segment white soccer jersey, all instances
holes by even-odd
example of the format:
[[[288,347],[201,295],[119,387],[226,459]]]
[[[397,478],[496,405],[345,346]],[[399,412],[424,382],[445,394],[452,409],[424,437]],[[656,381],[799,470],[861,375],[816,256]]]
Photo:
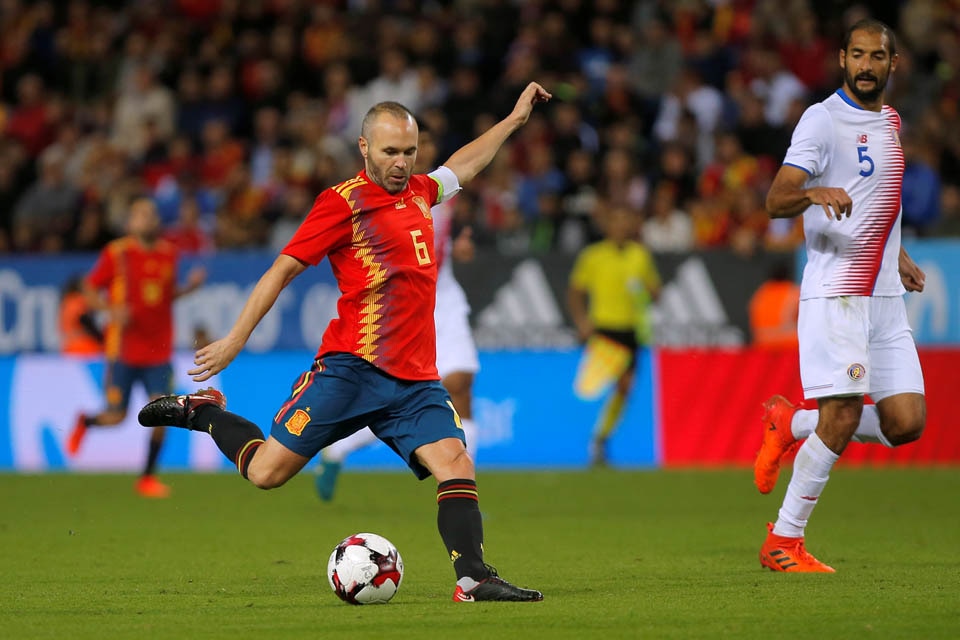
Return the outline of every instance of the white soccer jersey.
[[[439,262],[435,311],[437,362],[438,372],[442,379],[451,373],[460,372],[469,372],[476,373],[479,369],[479,361],[469,322],[470,307],[464,290],[456,279],[453,269],[451,228],[452,228],[452,204],[442,203],[431,208],[431,214],[434,222],[435,244],[435,253]]]
[[[865,110],[856,104],[840,89],[823,101],[807,108],[795,130],[783,163],[800,168],[810,174],[807,186],[842,187],[852,199],[852,214],[840,220],[828,219],[820,205],[812,205],[803,214],[807,261],[801,283],[801,299],[844,296],[900,296],[905,292],[898,273],[898,260],[901,241],[901,197],[904,160],[899,138],[901,119],[895,109],[885,105],[880,112]]]

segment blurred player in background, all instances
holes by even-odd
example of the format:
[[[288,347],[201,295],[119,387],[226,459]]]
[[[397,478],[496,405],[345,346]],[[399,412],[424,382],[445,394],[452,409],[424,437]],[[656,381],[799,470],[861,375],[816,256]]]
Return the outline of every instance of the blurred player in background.
[[[608,463],[607,447],[609,439],[621,421],[629,395],[634,383],[638,351],[648,345],[652,337],[649,316],[649,304],[660,296],[661,280],[652,255],[638,239],[640,220],[638,214],[625,205],[614,205],[603,216],[604,239],[586,247],[577,255],[570,277],[567,298],[568,308],[579,335],[586,345],[576,385],[582,398],[591,395],[582,388],[600,390],[608,379],[615,383],[612,392],[602,408],[595,426],[589,452],[591,466],[602,466]]]
[[[479,361],[469,322],[470,309],[465,293],[454,275],[452,261],[472,261],[475,251],[469,227],[459,230],[454,238],[452,207],[448,201],[433,206],[431,210],[435,236],[435,252],[438,261],[437,292],[434,316],[437,338],[437,367],[441,382],[447,390],[460,417],[468,454],[476,462],[478,432],[472,414],[472,388],[475,375],[479,369]],[[340,470],[346,457],[352,452],[377,442],[377,437],[369,428],[365,428],[333,444],[322,451],[315,484],[318,495],[324,501],[332,500]],[[438,147],[433,135],[421,121],[419,128],[417,158],[414,173],[424,173],[435,168],[438,154]]]
[[[107,314],[104,354],[106,361],[105,388],[107,407],[95,415],[80,414],[66,444],[67,455],[76,456],[89,429],[115,426],[122,422],[126,416],[133,383],[140,382],[151,399],[172,393],[173,303],[175,299],[200,287],[205,279],[205,272],[199,268],[191,271],[185,286],[177,286],[178,258],[176,247],[160,238],[161,226],[154,202],[148,198],[138,198],[131,203],[127,225],[128,236],[110,242],[102,251],[95,265],[81,284],[90,308]],[[137,492],[146,497],[162,498],[169,496],[169,488],[157,479],[154,472],[164,439],[164,429],[157,429],[151,434],[146,463],[135,487]]]
[[[900,117],[894,109],[884,104],[884,88],[897,63],[895,36],[887,24],[867,18],[849,28],[839,56],[844,82],[836,93],[805,111],[793,134],[791,145],[767,195],[767,210],[773,218],[803,215],[807,260],[802,279],[798,326],[801,380],[806,401],[817,401],[819,410],[800,410],[779,395],[765,402],[762,445],[755,462],[755,483],[762,494],[774,488],[783,454],[805,438],[794,460],[793,473],[776,522],[768,524],[768,534],[759,554],[761,565],[780,572],[835,572],[805,550],[804,533],[809,518],[829,478],[830,471],[851,440],[894,446],[917,440],[924,429],[926,409],[922,371],[903,301],[905,291],[923,291],[925,275],[901,247],[901,198],[904,157],[899,141]],[[870,394],[876,405],[864,406],[864,394]]]
[[[285,402],[278,408],[268,439],[256,424],[225,410],[226,399],[216,390],[163,397],[144,406],[138,417],[144,426],[172,425],[208,433],[243,477],[261,489],[282,486],[324,448],[366,426],[403,458],[419,480],[433,475],[437,482],[437,526],[457,577],[453,601],[542,601],[540,591],[515,587],[484,562],[483,530],[474,465],[467,453],[460,418],[437,373],[436,333],[433,319],[437,275],[431,207],[450,198],[489,164],[508,137],[527,122],[535,104],[552,96],[532,81],[523,91],[510,114],[454,153],[445,164],[429,174],[412,174],[417,155],[418,127],[410,110],[395,102],[377,103],[364,117],[358,142],[365,168],[355,177],[322,192],[294,236],[258,282],[230,332],[194,354],[196,366],[188,372],[199,383],[227,368],[286,286],[308,267],[328,258],[341,291],[336,318],[328,324],[312,367],[299,376]]]

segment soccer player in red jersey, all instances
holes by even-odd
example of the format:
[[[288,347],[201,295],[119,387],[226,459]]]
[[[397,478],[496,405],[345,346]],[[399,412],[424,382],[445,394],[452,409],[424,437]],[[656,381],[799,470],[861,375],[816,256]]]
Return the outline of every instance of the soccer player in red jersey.
[[[527,121],[535,104],[552,98],[539,84],[530,82],[507,117],[453,154],[444,165],[427,175],[413,175],[419,133],[414,115],[397,102],[375,104],[364,118],[358,144],[366,168],[355,177],[321,193],[299,229],[255,287],[229,334],[196,352],[192,378],[200,383],[223,370],[240,352],[255,327],[273,305],[284,287],[308,267],[328,257],[341,291],[337,318],[329,323],[312,367],[296,378],[290,395],[277,411],[267,440],[257,425],[225,409],[225,398],[215,390],[161,398],[146,405],[138,417],[144,426],[171,425],[209,433],[223,453],[236,464],[241,475],[260,488],[277,488],[299,472],[319,450],[367,425],[404,460],[419,479],[433,475],[438,483],[438,529],[458,575],[453,599],[462,603],[484,600],[541,601],[540,591],[519,588],[503,580],[483,559],[483,531],[473,462],[465,449],[460,419],[437,374],[434,315],[437,273],[431,206],[449,199],[488,165],[507,138]]]
[[[77,454],[88,429],[114,426],[125,420],[131,387],[139,380],[152,399],[172,392],[172,368],[171,363],[173,336],[172,306],[175,299],[198,288],[205,281],[205,272],[199,268],[192,271],[184,288],[177,285],[178,256],[175,246],[160,238],[160,222],[153,200],[140,197],[131,204],[127,223],[128,235],[111,242],[102,251],[92,270],[85,278],[82,286],[92,308],[109,314],[105,333],[106,390],[107,408],[96,415],[80,414],[66,444],[66,451],[71,457]],[[157,429],[151,435],[146,464],[136,486],[137,492],[146,497],[167,497],[170,489],[155,477],[154,472],[164,439],[164,429]]]

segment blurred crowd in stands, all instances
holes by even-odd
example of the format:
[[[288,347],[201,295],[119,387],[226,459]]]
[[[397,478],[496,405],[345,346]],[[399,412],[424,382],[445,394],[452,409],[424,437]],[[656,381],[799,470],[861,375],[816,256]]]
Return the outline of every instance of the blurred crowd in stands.
[[[854,20],[871,14],[896,28],[900,61],[887,95],[905,119],[901,137],[907,160],[903,197],[905,233],[916,235],[960,235],[960,6],[956,0],[914,0],[856,5],[826,0],[392,0],[68,0],[0,0],[0,252],[94,251],[122,232],[130,197],[144,192],[156,199],[168,235],[187,252],[282,247],[322,189],[354,175],[361,167],[356,141],[364,112],[379,100],[395,100],[409,107],[441,139],[444,157],[506,114],[528,80],[540,81],[556,96],[507,146],[471,188],[456,199],[457,225],[472,225],[476,241],[509,253],[578,249],[598,236],[598,221],[608,203],[622,201],[643,214],[643,239],[655,252],[730,246],[741,252],[795,248],[803,239],[798,219],[770,221],[764,210],[764,195],[804,108],[839,88],[838,52],[842,33]]]

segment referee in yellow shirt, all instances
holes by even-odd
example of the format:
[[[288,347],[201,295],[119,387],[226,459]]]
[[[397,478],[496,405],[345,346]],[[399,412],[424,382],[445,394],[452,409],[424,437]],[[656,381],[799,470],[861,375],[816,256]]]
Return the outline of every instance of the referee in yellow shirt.
[[[661,281],[651,253],[639,240],[640,216],[625,205],[614,205],[603,215],[604,239],[586,247],[577,255],[570,277],[567,298],[569,311],[581,339],[587,342],[585,357],[602,358],[606,352],[607,373],[615,378],[615,388],[600,411],[590,446],[590,464],[603,467],[607,462],[607,442],[621,420],[628,396],[634,383],[637,352],[650,343],[649,303],[659,297]],[[617,351],[629,357],[615,357]]]

